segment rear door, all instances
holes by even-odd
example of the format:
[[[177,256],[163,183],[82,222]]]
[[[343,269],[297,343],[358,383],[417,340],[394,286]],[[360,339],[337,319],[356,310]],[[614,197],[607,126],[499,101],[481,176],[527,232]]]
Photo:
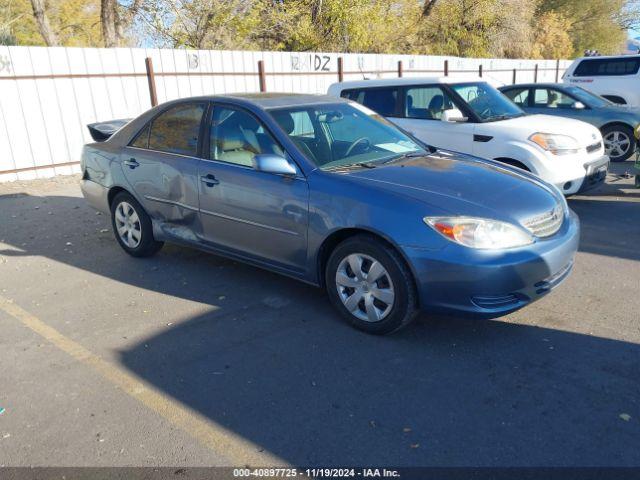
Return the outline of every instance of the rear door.
[[[185,102],[170,107],[150,121],[123,151],[121,157],[123,172],[133,191],[151,217],[158,221],[167,233],[193,240],[198,218],[198,174],[201,134],[207,106],[207,102]]]
[[[217,247],[253,260],[266,262],[272,266],[298,275],[306,269],[307,247],[308,206],[309,191],[306,179],[301,173],[294,177],[273,174],[254,170],[253,157],[257,154],[287,155],[264,125],[250,112],[232,105],[214,104],[210,122],[207,128],[207,142],[206,160],[199,161],[200,213],[203,230],[201,238]]]

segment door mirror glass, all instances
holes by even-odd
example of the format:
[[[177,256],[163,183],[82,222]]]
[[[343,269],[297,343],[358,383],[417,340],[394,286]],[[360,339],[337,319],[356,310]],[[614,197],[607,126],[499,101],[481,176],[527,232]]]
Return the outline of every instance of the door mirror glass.
[[[469,119],[465,117],[459,109],[449,109],[443,111],[441,119],[443,122],[456,123],[460,123],[465,122]]]
[[[258,154],[253,157],[253,163],[256,170],[268,173],[291,176],[295,176],[297,173],[296,168],[285,158],[281,156],[273,154]]]
[[[581,102],[580,101],[576,101],[573,105],[573,108],[578,109],[585,109],[585,105]]]

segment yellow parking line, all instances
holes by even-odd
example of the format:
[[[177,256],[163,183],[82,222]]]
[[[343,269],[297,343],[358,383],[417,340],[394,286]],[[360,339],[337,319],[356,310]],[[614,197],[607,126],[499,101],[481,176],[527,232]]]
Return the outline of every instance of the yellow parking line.
[[[283,460],[268,453],[259,451],[259,446],[224,428],[211,422],[204,417],[186,408],[178,402],[172,400],[115,365],[104,360],[76,342],[70,339],[11,301],[0,296],[0,309],[48,341],[59,349],[81,362],[91,367],[103,377],[123,391],[166,419],[212,450],[228,459],[235,466],[272,466],[286,464]]]

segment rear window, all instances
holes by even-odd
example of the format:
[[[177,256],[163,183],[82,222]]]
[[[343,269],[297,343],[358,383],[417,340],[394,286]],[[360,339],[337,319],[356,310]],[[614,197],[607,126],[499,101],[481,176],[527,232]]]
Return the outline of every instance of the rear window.
[[[386,87],[384,88],[376,88],[356,89],[344,90],[341,94],[342,97],[359,103],[365,106],[383,116],[388,117],[392,117],[397,115],[397,104],[399,87]]]
[[[585,76],[613,76],[632,75],[637,74],[640,69],[640,58],[635,57],[629,58],[614,58],[610,59],[600,58],[582,60],[580,64],[575,68],[574,76],[578,77]]]

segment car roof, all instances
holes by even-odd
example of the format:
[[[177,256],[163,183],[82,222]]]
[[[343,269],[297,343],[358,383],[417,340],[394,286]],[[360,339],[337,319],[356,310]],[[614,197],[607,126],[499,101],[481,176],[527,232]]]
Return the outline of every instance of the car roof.
[[[332,97],[328,95],[316,95],[301,93],[229,93],[231,94],[217,95],[210,98],[214,101],[235,100],[241,103],[250,103],[258,106],[266,110],[273,108],[293,107],[331,103],[348,103],[348,101],[340,98]]]
[[[534,87],[551,88],[551,87],[556,88],[565,88],[569,86],[562,83],[556,83],[551,82],[547,83],[521,83],[509,85],[505,85],[497,88],[500,90],[520,88],[530,88]]]
[[[275,108],[295,107],[299,106],[323,104],[350,103],[348,100],[327,95],[280,93],[232,93],[230,94],[208,95],[181,98],[167,101],[157,107],[163,108],[183,102],[206,101],[213,101],[233,103],[240,106],[256,106],[264,110]]]
[[[333,84],[330,87],[331,90],[342,90],[356,88],[371,87],[394,86],[428,84],[440,83],[441,84],[454,84],[474,82],[483,82],[488,83],[487,80],[480,77],[466,78],[454,78],[446,76],[433,76],[431,77],[408,77],[384,79],[378,79],[351,81],[347,81]]]
[[[623,54],[619,55],[610,55],[606,56],[602,55],[582,57],[577,58],[577,59],[573,61],[576,62],[583,60],[609,59],[636,58],[636,59],[640,58],[640,54]]]

